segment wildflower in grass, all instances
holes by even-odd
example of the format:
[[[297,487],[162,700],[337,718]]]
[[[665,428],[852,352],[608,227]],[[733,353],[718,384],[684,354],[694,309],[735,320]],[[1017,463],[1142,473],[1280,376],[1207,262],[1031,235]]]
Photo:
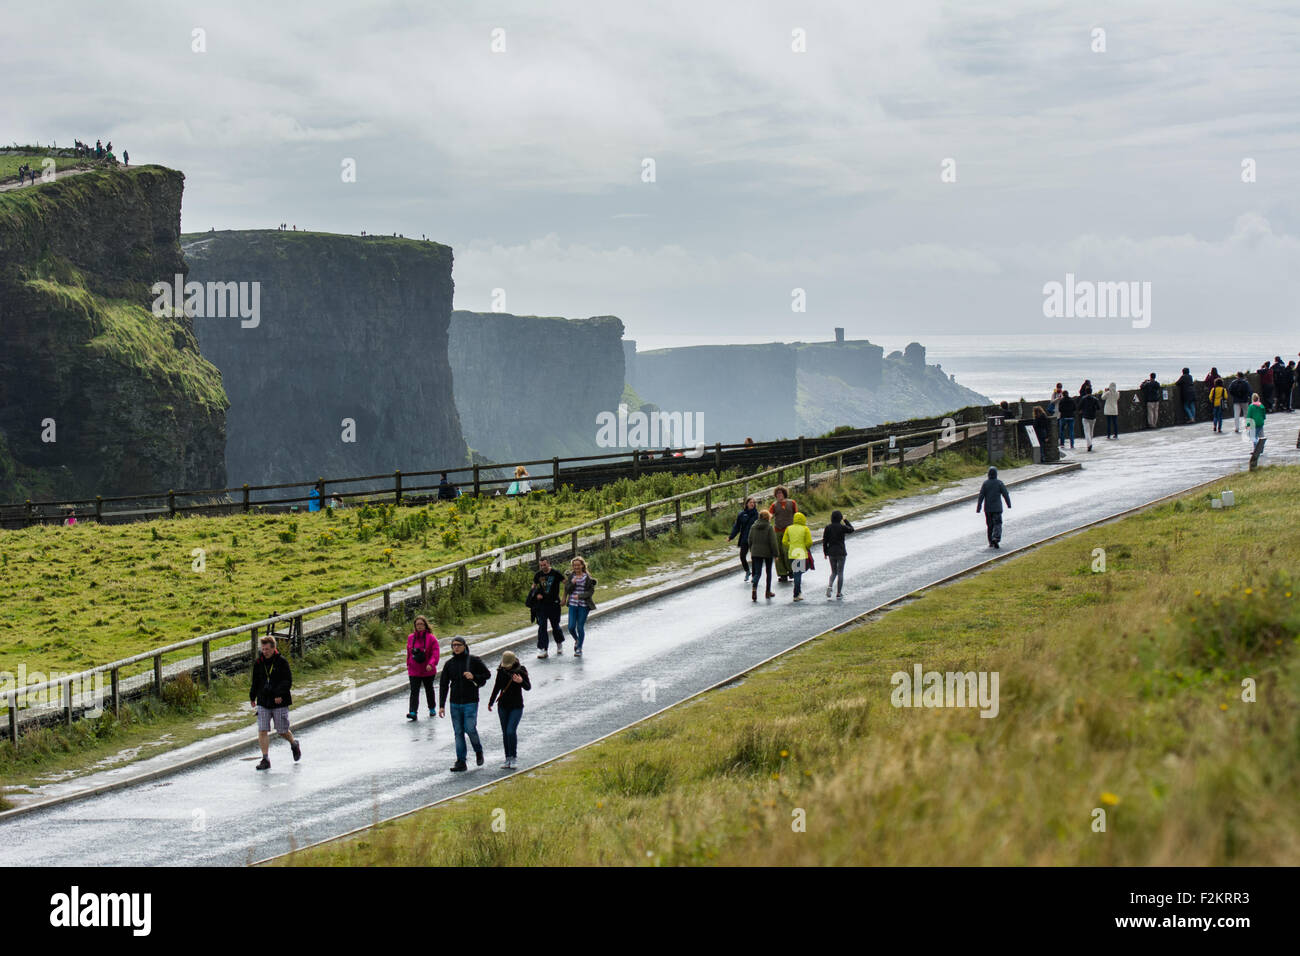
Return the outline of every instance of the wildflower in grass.
[[[1227,711],[1228,709],[1228,705],[1224,703],[1220,703],[1219,707],[1221,711]]]
[[[1253,589],[1249,587],[1245,589],[1244,593],[1246,596],[1250,596],[1253,592]]]
[[[1100,797],[1101,801],[1106,804],[1112,806],[1118,805],[1120,802],[1120,798],[1115,794],[1108,791],[1103,791]]]
[[[789,756],[789,751],[784,749],[780,751],[780,755],[783,759]]]

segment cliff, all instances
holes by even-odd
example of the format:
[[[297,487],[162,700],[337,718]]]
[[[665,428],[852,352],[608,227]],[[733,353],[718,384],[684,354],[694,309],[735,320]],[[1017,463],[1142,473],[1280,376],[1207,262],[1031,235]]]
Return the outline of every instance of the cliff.
[[[762,440],[797,437],[800,433],[796,410],[796,351],[794,346],[779,344],[697,346],[636,352],[634,375],[636,393],[665,412],[703,413],[703,442],[740,442],[746,437]]]
[[[878,388],[882,382],[883,366],[883,348],[863,339],[822,343],[796,343],[797,372],[834,377],[851,386],[868,389]]]
[[[597,415],[604,412],[616,413],[624,388],[623,323],[614,316],[573,319],[459,311],[451,312],[449,358],[453,373],[455,402],[469,447],[491,460],[503,461],[615,451],[597,447]]]
[[[230,402],[227,418],[226,466],[232,486],[425,470],[464,463],[466,448],[452,393],[452,373],[447,361],[447,338],[452,296],[452,249],[427,241],[272,230],[203,232],[182,237],[182,247],[191,267],[190,280],[208,283],[248,283],[249,299],[260,307],[255,320],[238,315],[205,315],[194,320],[201,353],[221,370]]]
[[[82,173],[0,194],[0,434],[0,497],[110,495],[169,488],[218,488],[225,485],[223,458],[226,398],[217,369],[200,356],[190,320],[153,314],[151,284],[186,271],[178,240],[184,175],[159,166]]]

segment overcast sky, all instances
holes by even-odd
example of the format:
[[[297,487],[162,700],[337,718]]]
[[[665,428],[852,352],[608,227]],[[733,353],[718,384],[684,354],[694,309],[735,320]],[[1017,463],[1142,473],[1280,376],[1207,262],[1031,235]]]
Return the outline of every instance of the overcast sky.
[[[7,18],[0,40],[7,142],[109,139],[136,164],[157,162],[186,172],[183,228],[266,228],[283,221],[320,231],[425,234],[455,248],[456,308],[488,310],[493,288],[505,288],[508,312],[622,316],[631,338],[702,335],[714,339],[825,339],[836,324],[861,337],[997,331],[1151,334],[1191,331],[1292,331],[1300,280],[1300,7],[1292,3],[1024,3],[981,3],[565,2],[225,2],[214,4],[42,0]],[[1123,319],[1045,319],[1043,285],[1070,272],[1084,280],[1152,282],[1151,328],[1139,332]],[[793,288],[806,289],[807,312],[791,312]],[[956,183],[940,181],[944,159],[956,160]],[[342,183],[341,164],[356,160],[357,182]],[[642,182],[643,159],[655,160],[656,182]],[[1244,159],[1255,160],[1257,182],[1242,182]],[[193,52],[195,28],[205,31],[206,52]],[[807,52],[794,52],[794,30],[804,30]],[[504,31],[505,52],[491,50],[496,28]]]

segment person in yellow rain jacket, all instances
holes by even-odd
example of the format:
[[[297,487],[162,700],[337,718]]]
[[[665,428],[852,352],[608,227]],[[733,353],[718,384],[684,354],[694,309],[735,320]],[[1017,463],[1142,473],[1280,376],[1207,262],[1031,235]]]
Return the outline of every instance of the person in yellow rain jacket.
[[[790,561],[794,582],[794,590],[793,601],[802,601],[801,579],[806,568],[812,543],[812,536],[802,512],[796,512],[793,517],[793,523],[783,531],[782,543],[785,547]]]
[[[1222,378],[1216,378],[1209,394],[1209,402],[1213,416],[1213,432],[1222,433],[1222,423],[1224,410],[1228,407],[1229,399],[1227,391],[1223,384]]]

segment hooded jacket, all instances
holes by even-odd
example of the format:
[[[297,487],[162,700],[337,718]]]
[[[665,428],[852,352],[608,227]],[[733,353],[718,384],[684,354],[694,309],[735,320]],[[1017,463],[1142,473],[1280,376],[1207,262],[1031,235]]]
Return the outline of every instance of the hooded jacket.
[[[786,547],[788,556],[791,561],[808,558],[810,549],[812,545],[812,535],[806,524],[806,519],[802,512],[795,512],[792,524],[785,529],[782,540]]]
[[[1103,413],[1107,415],[1118,415],[1118,407],[1119,393],[1115,383],[1111,382],[1103,393],[1104,404],[1103,405]]]
[[[418,637],[413,631],[407,638],[407,672],[410,677],[431,677],[435,675],[440,655],[440,648],[438,640],[431,631],[426,631],[422,638]],[[424,663],[417,663],[414,658],[413,652],[417,646],[426,652],[426,659]]]
[[[845,538],[855,530],[847,520],[841,518],[840,522],[833,520],[823,529],[822,546],[823,554],[828,557],[842,557],[846,556]]]
[[[754,522],[749,531],[750,555],[755,558],[774,558],[779,550],[779,542],[775,531],[770,521],[760,516]]]
[[[990,513],[1000,513],[1003,509],[1003,499],[1010,508],[1010,501],[1009,494],[1005,485],[997,476],[997,469],[991,467],[988,472],[988,477],[982,485],[979,494],[976,510],[978,514],[982,509]]]
[[[1251,393],[1249,382],[1244,378],[1234,378],[1227,387],[1228,392],[1235,404],[1249,404]]]
[[[739,546],[744,547],[748,544],[750,527],[758,518],[758,508],[745,508],[739,512],[729,535],[729,539],[739,535]]]
[[[1095,420],[1101,407],[1099,402],[1093,394],[1089,393],[1082,398],[1079,403],[1079,413],[1081,418],[1085,420]]]
[[[1246,418],[1253,424],[1257,431],[1264,426],[1266,415],[1265,409],[1262,403],[1252,403],[1248,408],[1246,412]]]
[[[452,704],[478,703],[479,699],[479,688],[486,684],[491,675],[481,659],[471,654],[467,646],[464,654],[458,655],[453,652],[447,664],[443,667],[440,678],[439,708],[444,709],[449,697]],[[473,679],[468,681],[462,676],[468,672]]]
[[[1183,403],[1188,403],[1195,400],[1195,383],[1190,373],[1184,373],[1177,381],[1180,391],[1180,396]]]
[[[518,662],[514,668],[498,667],[493,688],[489,700],[489,708],[499,701],[501,710],[520,709],[524,707],[523,692],[532,688],[526,667]],[[513,674],[520,674],[523,682],[516,684],[512,679]]]

